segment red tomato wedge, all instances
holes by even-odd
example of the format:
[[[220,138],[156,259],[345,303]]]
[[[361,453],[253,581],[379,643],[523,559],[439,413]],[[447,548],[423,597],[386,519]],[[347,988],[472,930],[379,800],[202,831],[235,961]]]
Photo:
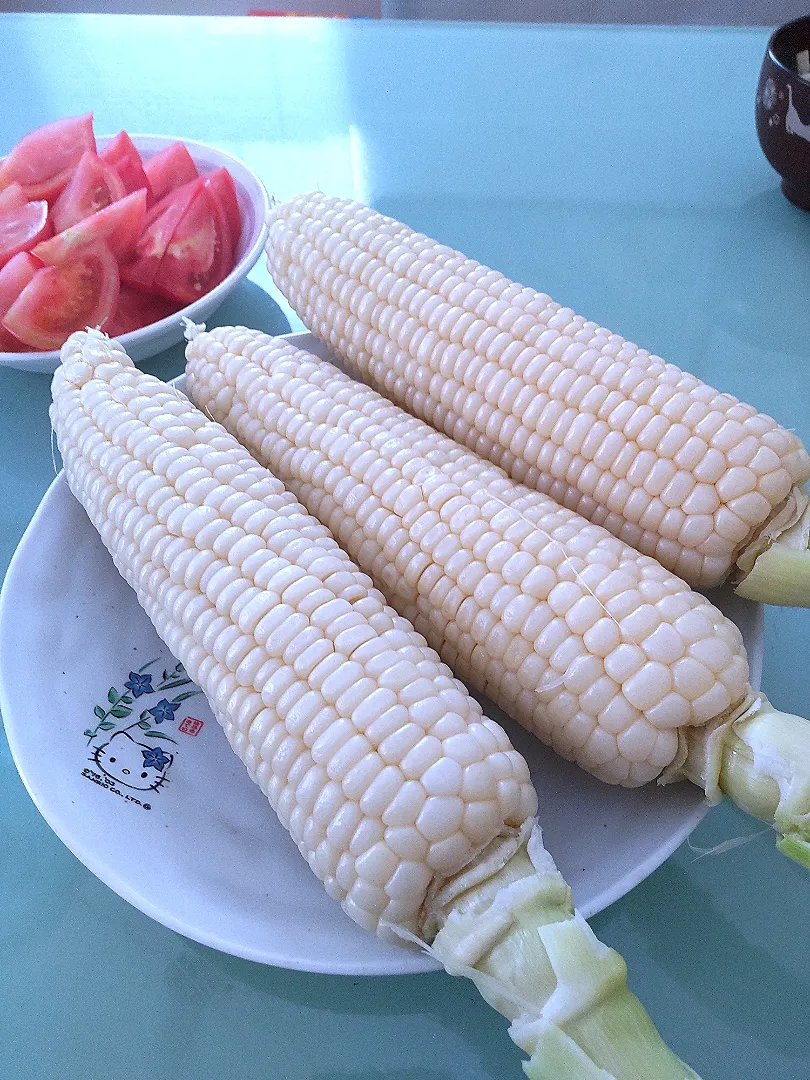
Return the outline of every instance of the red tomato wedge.
[[[5,315],[18,296],[30,281],[41,266],[40,262],[28,252],[20,252],[9,260],[0,271],[0,320]],[[28,351],[29,347],[0,326],[0,351],[11,352]]]
[[[52,200],[62,190],[85,150],[95,151],[96,146],[92,125],[92,113],[81,116],[65,118],[46,125],[26,135],[0,164],[0,189],[15,181],[20,184],[29,200],[43,199]]]
[[[234,180],[226,168],[221,167],[205,178],[206,187],[212,196],[221,207],[227,221],[230,233],[232,247],[235,252],[241,233],[241,218]]]
[[[0,268],[19,252],[29,250],[49,233],[51,229],[47,203],[43,200],[25,203],[20,207],[9,209],[0,213]]]
[[[227,275],[233,264],[233,251],[228,227],[224,213],[204,185],[194,198],[172,236],[171,241],[159,265],[154,278],[154,289],[163,295],[186,304],[196,300],[209,291]]]
[[[196,166],[188,151],[182,142],[176,142],[144,161],[144,169],[152,191],[152,201],[157,202],[170,192],[195,179],[199,174]]]
[[[124,185],[117,173],[111,166],[105,164],[95,153],[88,151],[82,155],[79,163],[66,186],[53,204],[52,215],[55,232],[60,233],[114,202],[123,198],[126,193]]]
[[[124,185],[126,192],[131,193],[141,189],[147,189],[147,199],[151,203],[151,188],[143,166],[142,158],[126,131],[122,130],[106,147],[99,155],[102,161],[115,170]]]
[[[0,320],[6,314],[18,296],[41,267],[41,262],[28,252],[20,252],[7,262],[0,272]]]
[[[121,266],[121,280],[136,287],[150,292],[160,262],[168,248],[174,234],[189,207],[195,198],[204,188],[204,181],[199,178],[180,188],[147,213],[147,226],[137,245],[135,260]]]
[[[2,326],[34,349],[47,350],[59,348],[73,331],[88,327],[103,326],[115,308],[120,286],[116,259],[106,244],[101,242],[84,247],[73,259],[56,267],[46,267],[37,272],[2,319]]]
[[[181,305],[162,297],[146,293],[122,283],[116,307],[104,330],[113,338],[158,321],[176,312]]]
[[[27,200],[22,188],[18,183],[14,182],[9,185],[0,191],[0,213],[9,209],[14,209],[22,206],[29,200]]]
[[[141,189],[109,205],[38,245],[32,251],[43,262],[52,266],[62,263],[84,245],[104,239],[118,260],[131,256],[143,231],[146,214],[147,190]]]

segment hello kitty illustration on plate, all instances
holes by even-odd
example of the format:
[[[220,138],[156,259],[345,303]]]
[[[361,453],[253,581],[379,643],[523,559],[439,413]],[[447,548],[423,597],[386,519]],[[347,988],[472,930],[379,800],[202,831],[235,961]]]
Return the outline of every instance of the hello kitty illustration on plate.
[[[159,677],[152,669],[158,662],[157,658],[143,665],[136,671],[130,671],[121,691],[113,686],[108,690],[106,706],[94,706],[95,727],[85,729],[84,734],[91,749],[92,768],[84,768],[82,775],[103,788],[147,810],[152,808],[151,803],[143,800],[143,793],[158,793],[169,781],[168,774],[177,753],[160,744],[177,745],[177,739],[165,729],[158,731],[158,725],[178,723],[178,730],[196,736],[204,723],[192,716],[180,717],[185,701],[201,693],[197,688],[182,691],[169,698],[170,692],[193,685],[181,663],[163,669]],[[136,699],[150,699],[162,694],[150,708],[144,702],[137,720],[131,720]]]

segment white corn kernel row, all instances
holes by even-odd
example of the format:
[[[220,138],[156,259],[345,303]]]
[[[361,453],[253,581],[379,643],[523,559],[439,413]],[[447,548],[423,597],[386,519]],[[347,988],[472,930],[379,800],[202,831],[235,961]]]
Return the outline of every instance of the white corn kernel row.
[[[51,415],[68,481],[163,640],[204,691],[229,740],[326,889],[359,924],[382,933],[390,923],[418,929],[418,917],[428,886],[457,872],[506,827],[518,827],[535,813],[536,797],[524,760],[413,628],[394,613],[320,523],[311,518],[290,493],[223,430],[191,405],[186,397],[137,370],[119,346],[93,331],[69,338],[54,379]]]
[[[526,484],[593,521],[698,587],[719,585],[731,571],[735,560],[796,486],[810,478],[810,458],[797,437],[757,411],[537,293],[361,204],[312,192],[276,206],[270,216],[268,267],[280,289],[309,329],[376,389]]]
[[[705,724],[742,702],[749,692],[747,659],[739,630],[709,602],[655,562],[541,494],[528,489],[330,365],[282,341],[245,328],[220,328],[193,336],[187,348],[187,390],[198,406],[222,423],[322,521],[395,607],[419,629],[454,671],[559,752],[606,781],[632,786],[651,780],[671,764],[679,749],[679,729]]]

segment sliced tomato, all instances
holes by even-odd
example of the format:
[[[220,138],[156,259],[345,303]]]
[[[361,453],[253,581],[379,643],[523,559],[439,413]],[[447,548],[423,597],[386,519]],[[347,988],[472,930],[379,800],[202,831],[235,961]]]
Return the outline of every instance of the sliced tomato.
[[[52,214],[55,231],[59,233],[125,196],[126,191],[123,183],[115,170],[103,162],[94,152],[86,151],[64,189],[53,204]]]
[[[199,174],[193,159],[182,142],[176,142],[145,160],[144,169],[152,191],[152,202],[157,202],[167,194],[196,178]]]
[[[205,178],[206,187],[211,195],[220,206],[228,223],[231,239],[231,243],[234,250],[238,244],[241,233],[241,218],[234,180],[226,168],[221,167]]]
[[[92,124],[92,113],[81,116],[65,118],[39,128],[23,137],[0,164],[0,189],[13,182],[20,183],[28,200],[44,199],[51,200],[62,190],[85,150],[95,151],[96,147]]]
[[[224,215],[207,188],[203,187],[194,198],[175,231],[155,274],[153,289],[163,295],[186,304],[197,300],[221,281],[230,270],[233,263],[233,252],[228,225]]]
[[[155,217],[150,209],[147,214],[147,226],[136,247],[136,259],[121,266],[121,280],[143,290],[151,291],[159,264],[168,248],[174,234],[189,207],[204,186],[203,179],[197,178],[161,201],[162,210]]]
[[[19,207],[0,212],[0,268],[19,252],[29,250],[50,233],[52,228],[49,216],[47,201],[41,200],[25,203]]]
[[[117,258],[122,259],[131,256],[143,231],[146,214],[146,189],[141,189],[109,205],[49,239],[37,245],[33,252],[44,264],[57,265],[73,255],[81,246],[104,239]]]
[[[21,186],[17,183],[13,182],[5,188],[0,191],[0,213],[6,210],[18,208],[22,206],[28,201]]]
[[[0,320],[6,314],[18,296],[31,280],[42,264],[32,255],[28,252],[23,251],[12,257],[0,271]]]
[[[149,181],[144,170],[142,158],[127,132],[122,130],[105,148],[99,155],[102,161],[114,169],[123,183],[127,193],[131,193],[146,188],[148,202],[152,201]]]
[[[120,286],[117,263],[109,247],[103,241],[81,249],[74,258],[56,267],[45,267],[37,272],[2,319],[2,326],[28,345],[40,350],[58,349],[73,331],[88,327],[103,326],[115,308]]]
[[[179,310],[180,304],[162,297],[149,294],[122,284],[115,310],[105,327],[105,332],[112,337],[117,337],[132,330],[147,326],[164,318]]]
[[[22,291],[41,267],[41,263],[28,252],[21,252],[11,258],[0,271],[0,320],[4,316]],[[30,347],[26,345],[0,326],[0,352],[13,352],[28,351]]]

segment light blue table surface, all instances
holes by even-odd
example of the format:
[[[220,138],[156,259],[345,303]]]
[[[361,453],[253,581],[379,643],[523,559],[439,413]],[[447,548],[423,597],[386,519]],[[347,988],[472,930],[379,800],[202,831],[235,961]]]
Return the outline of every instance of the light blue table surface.
[[[761,31],[402,24],[297,20],[1,15],[0,20],[0,153],[37,124],[92,108],[97,130],[170,133],[216,143],[252,164],[278,198],[312,187],[359,197],[586,314],[775,416],[810,443],[810,218],[786,203],[755,139],[753,97],[767,34]],[[506,1023],[480,1000],[472,986],[441,974],[367,979],[316,975],[257,966],[190,942],[148,919],[95,879],[50,831],[23,790],[5,742],[0,742],[0,1072],[2,1080],[437,1080],[502,1080],[520,1076],[520,1054],[506,1036]],[[760,835],[742,847],[700,858],[686,844],[643,884],[592,921],[597,934],[627,958],[632,982],[667,1039],[707,1080],[806,1080],[810,1074],[810,883],[806,873],[775,852],[771,836]],[[0,566],[3,570],[53,473],[48,417],[49,377],[0,369]],[[764,687],[780,708],[801,713],[810,707],[810,612],[767,612]],[[271,286],[262,266],[216,319],[284,332],[288,317],[262,290]],[[714,808],[691,839],[701,849],[759,830],[734,808]],[[179,347],[144,365],[164,378],[182,370]]]

